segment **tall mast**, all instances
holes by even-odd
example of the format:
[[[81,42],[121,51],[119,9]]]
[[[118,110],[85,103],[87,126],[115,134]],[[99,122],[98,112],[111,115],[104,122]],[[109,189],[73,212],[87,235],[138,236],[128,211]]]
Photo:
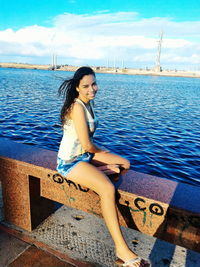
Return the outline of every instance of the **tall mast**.
[[[163,36],[163,31],[161,31],[159,37],[158,45],[157,49],[157,53],[156,62],[154,69],[155,71],[159,72],[161,71],[161,67],[160,62],[161,51]]]
[[[54,54],[52,56],[52,68],[54,71],[57,67],[57,56],[58,55]]]

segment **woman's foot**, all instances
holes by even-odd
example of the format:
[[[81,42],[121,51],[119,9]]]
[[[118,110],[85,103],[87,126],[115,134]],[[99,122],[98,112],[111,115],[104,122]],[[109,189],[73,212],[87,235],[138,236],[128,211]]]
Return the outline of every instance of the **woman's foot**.
[[[129,249],[123,249],[116,251],[116,255],[118,259],[116,262],[116,264],[120,266],[135,267],[146,267],[150,266],[148,262],[142,259],[137,255]]]
[[[135,258],[131,260],[125,262],[120,259],[117,259],[115,263],[118,266],[133,267],[148,267],[150,266],[148,262],[145,261],[139,257]]]

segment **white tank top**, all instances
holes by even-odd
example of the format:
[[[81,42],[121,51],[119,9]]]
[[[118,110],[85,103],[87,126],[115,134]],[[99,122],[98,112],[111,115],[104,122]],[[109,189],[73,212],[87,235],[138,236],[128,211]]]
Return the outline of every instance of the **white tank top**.
[[[83,148],[79,140],[75,129],[73,120],[69,119],[68,121],[67,119],[63,127],[63,136],[60,145],[58,153],[58,157],[64,160],[69,161],[73,161],[77,156],[82,154],[86,152]],[[91,106],[94,117],[94,119],[92,115],[88,110],[82,101],[78,99],[74,101],[80,103],[83,107],[85,112],[87,123],[88,124],[89,136],[92,138],[93,135],[97,126],[97,119],[94,112],[93,108]]]

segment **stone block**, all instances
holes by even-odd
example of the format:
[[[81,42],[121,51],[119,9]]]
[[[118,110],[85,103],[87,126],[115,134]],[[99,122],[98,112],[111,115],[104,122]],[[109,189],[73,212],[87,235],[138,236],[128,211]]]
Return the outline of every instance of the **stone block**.
[[[4,220],[4,214],[3,201],[2,188],[2,184],[0,180],[0,222]]]

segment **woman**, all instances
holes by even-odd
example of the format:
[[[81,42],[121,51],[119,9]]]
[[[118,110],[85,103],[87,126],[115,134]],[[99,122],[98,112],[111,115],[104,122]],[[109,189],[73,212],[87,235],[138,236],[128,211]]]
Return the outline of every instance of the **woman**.
[[[63,82],[59,89],[59,94],[64,95],[65,99],[61,112],[61,120],[64,132],[62,140],[59,148],[58,157],[58,164],[57,169],[59,173],[76,183],[89,188],[97,193],[101,200],[102,213],[107,226],[113,239],[115,245],[116,255],[118,259],[116,262],[117,265],[134,267],[146,266],[146,263],[134,253],[130,250],[122,235],[119,224],[115,203],[115,189],[107,175],[114,173],[119,173],[121,169],[129,169],[130,165],[129,161],[119,156],[102,149],[94,144],[92,137],[97,125],[97,120],[93,109],[92,102],[98,90],[98,88],[94,71],[88,67],[80,67],[74,74],[73,78],[70,79]]]

